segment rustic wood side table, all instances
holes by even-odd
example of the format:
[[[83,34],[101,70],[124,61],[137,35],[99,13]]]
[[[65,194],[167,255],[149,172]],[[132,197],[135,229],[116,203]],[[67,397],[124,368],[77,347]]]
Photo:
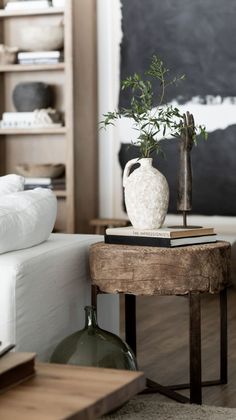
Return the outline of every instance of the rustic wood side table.
[[[96,306],[96,298],[98,293],[125,293],[125,324],[126,340],[136,354],[136,310],[135,295],[189,295],[189,321],[190,375],[190,383],[169,387],[163,386],[148,379],[147,386],[154,392],[159,392],[180,402],[202,403],[202,386],[207,386],[227,383],[227,288],[230,284],[230,254],[231,248],[229,243],[221,241],[215,243],[172,248],[113,245],[98,242],[90,247],[90,266],[92,282],[92,303]],[[220,299],[220,380],[202,382],[201,367],[201,297],[202,293],[219,293]],[[190,399],[176,392],[177,390],[190,388]]]

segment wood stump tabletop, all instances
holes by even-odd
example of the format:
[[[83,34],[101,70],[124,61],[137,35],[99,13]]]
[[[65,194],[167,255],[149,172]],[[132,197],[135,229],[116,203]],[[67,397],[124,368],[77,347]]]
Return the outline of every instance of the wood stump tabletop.
[[[179,247],[173,248],[149,247],[105,244],[104,242],[93,244],[90,248],[90,267],[92,284],[97,286],[99,291],[107,293],[123,293],[137,295],[183,295],[192,292],[199,292],[218,293],[226,287],[230,285],[230,261],[231,247],[228,242],[220,241],[214,243]]]

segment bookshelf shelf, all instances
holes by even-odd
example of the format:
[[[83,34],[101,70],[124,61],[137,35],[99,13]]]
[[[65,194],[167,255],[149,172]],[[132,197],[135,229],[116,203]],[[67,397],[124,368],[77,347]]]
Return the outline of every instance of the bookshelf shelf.
[[[26,16],[32,16],[49,15],[53,15],[64,14],[64,8],[60,8],[50,7],[48,8],[43,9],[21,10],[10,10],[0,9],[0,19],[3,18],[19,17]]]
[[[67,191],[65,190],[53,190],[53,191],[58,198],[66,198],[67,196]]]
[[[47,71],[64,70],[65,68],[65,63],[56,63],[54,64],[42,64],[44,65],[39,64],[29,65],[16,64],[8,65],[0,65],[0,73],[9,72],[26,72]]]
[[[66,127],[59,127],[57,128],[45,128],[25,129],[0,129],[0,136],[3,135],[31,135],[50,134],[65,134],[66,132]]]

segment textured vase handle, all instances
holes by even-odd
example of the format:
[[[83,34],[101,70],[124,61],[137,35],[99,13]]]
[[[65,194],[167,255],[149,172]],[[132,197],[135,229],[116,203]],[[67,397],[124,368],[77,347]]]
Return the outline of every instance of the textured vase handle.
[[[124,167],[123,178],[123,187],[125,187],[130,173],[131,168],[134,164],[138,163],[139,159],[140,158],[134,158],[136,159],[129,160],[126,164],[125,169]]]

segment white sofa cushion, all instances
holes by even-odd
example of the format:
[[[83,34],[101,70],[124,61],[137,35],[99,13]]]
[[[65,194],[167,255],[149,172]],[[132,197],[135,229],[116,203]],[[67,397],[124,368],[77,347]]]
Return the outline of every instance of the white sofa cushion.
[[[0,177],[0,197],[2,196],[24,190],[24,177],[18,175],[12,174],[11,174],[4,176]]]
[[[33,190],[17,192],[0,197],[0,254],[10,251],[26,248],[33,246],[47,240],[54,226],[57,212],[57,201],[53,192],[49,189],[37,188]]]
[[[103,240],[103,236],[95,235],[67,234],[51,234],[48,240],[37,246],[30,248],[0,255],[0,270],[1,274],[0,289],[0,338],[4,346],[10,343],[16,344],[16,351],[35,351],[41,361],[48,361],[57,344],[66,336],[84,327],[84,307],[89,304],[90,300],[91,287],[88,262],[90,245]],[[110,330],[114,331],[114,325],[116,321],[111,315],[114,310],[118,322],[118,303],[115,307],[112,301],[112,310],[109,310],[109,305],[105,304],[101,305],[102,314],[109,324]],[[112,295],[101,295],[101,298],[111,299]]]

